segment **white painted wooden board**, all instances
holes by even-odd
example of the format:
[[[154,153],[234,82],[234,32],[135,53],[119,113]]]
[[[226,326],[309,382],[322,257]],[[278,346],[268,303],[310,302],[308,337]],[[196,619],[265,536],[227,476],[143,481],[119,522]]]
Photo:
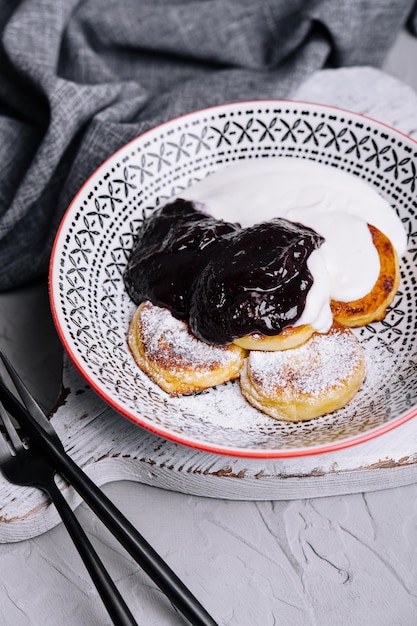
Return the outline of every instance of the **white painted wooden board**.
[[[91,390],[72,365],[66,359],[64,371],[64,401],[51,419],[69,454],[100,485],[117,480],[131,480],[176,492],[232,500],[289,500],[372,491],[414,483],[417,479],[417,420],[413,420],[375,440],[334,453],[291,459],[261,460],[236,458],[202,452],[161,439],[136,426],[110,408]],[[326,103],[360,112],[383,121],[412,136],[417,137],[416,122],[417,96],[411,89],[380,71],[369,68],[319,71],[293,95],[293,99]],[[12,542],[38,535],[57,524],[59,520],[54,510],[39,492],[10,485],[0,475],[0,542]],[[80,501],[72,490],[63,489],[74,509]]]

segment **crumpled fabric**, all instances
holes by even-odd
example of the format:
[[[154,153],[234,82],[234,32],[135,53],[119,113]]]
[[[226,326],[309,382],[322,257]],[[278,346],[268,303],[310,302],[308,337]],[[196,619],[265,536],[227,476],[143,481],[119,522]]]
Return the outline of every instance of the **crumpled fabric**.
[[[202,107],[234,101],[290,98],[295,89],[316,70],[360,65],[381,66],[400,31],[406,25],[417,34],[417,8],[411,0],[109,0],[1,0],[0,12],[0,290],[10,289],[46,275],[54,238],[65,210],[81,185],[107,157],[128,141],[161,122]]]

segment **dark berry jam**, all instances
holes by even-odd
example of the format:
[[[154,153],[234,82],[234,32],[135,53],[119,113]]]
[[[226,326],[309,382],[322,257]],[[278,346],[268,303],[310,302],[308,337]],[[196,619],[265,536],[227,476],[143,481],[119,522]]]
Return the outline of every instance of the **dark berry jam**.
[[[179,199],[155,211],[141,226],[124,275],[126,288],[132,300],[137,304],[149,299],[155,305],[168,308],[175,317],[188,321],[192,332],[200,339],[210,344],[224,345],[248,334],[257,333],[268,336],[279,334],[285,327],[293,325],[300,317],[305,307],[306,297],[314,280],[306,264],[311,252],[323,243],[324,239],[311,228],[279,218],[244,229],[235,224],[219,221],[201,211],[195,203]]]
[[[137,304],[148,299],[156,305],[169,308],[175,317],[188,320],[190,288],[196,277],[213,257],[212,249],[225,235],[239,229],[238,225],[217,220],[206,214],[193,202],[178,199],[157,210],[145,221],[137,234],[137,238],[124,274],[124,282],[130,298]]]
[[[278,334],[287,326],[293,325],[300,317],[305,307],[306,298],[313,281],[307,262],[311,252],[323,243],[324,239],[314,231],[302,225],[281,218],[277,218],[239,231],[228,236],[216,250],[216,254],[200,273],[193,287],[190,303],[190,314],[189,321],[192,332],[200,339],[213,344],[227,344],[235,339],[251,333],[259,333],[269,336]]]

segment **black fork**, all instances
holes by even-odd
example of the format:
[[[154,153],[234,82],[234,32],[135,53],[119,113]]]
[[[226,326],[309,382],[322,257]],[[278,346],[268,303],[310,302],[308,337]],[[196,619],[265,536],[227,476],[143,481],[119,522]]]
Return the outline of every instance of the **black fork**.
[[[99,557],[55,481],[56,472],[47,459],[34,445],[21,438],[4,406],[0,402],[0,422],[3,426],[5,431],[0,438],[0,468],[5,477],[14,484],[35,487],[47,494],[54,504],[96,587],[114,623],[118,625],[138,625],[112,580]]]
[[[9,412],[31,443],[31,447],[26,446],[33,456],[42,457],[50,473],[44,491],[52,485],[53,494],[48,492],[52,500],[57,489],[59,499],[63,498],[65,508],[69,507],[55,483],[55,472],[64,477],[78,493],[119,542],[167,596],[173,604],[193,626],[218,626],[216,622],[167,564],[113,503],[68,455],[52,425],[4,354],[0,351],[0,359],[5,367],[13,385],[25,405],[21,403],[5,384],[0,375],[0,401],[3,405],[2,415],[6,414],[6,424],[10,422]],[[115,620],[116,624],[135,624],[131,615],[91,545],[86,547],[84,539],[88,540],[70,508],[69,515],[74,518],[77,528],[75,536],[82,538],[84,547],[89,553],[87,557],[92,566],[92,578],[97,572],[97,581],[104,595],[103,599],[107,598],[116,615]],[[16,441],[12,448],[21,455],[22,440]],[[13,444],[11,437],[17,436],[12,423],[8,442]],[[33,476],[28,472],[31,482],[18,483],[42,487],[33,483]],[[7,445],[7,454],[4,464],[0,463],[0,469],[10,458],[10,449]],[[5,444],[0,434],[0,442],[3,449]],[[9,470],[11,483],[13,470]],[[28,453],[23,449],[22,455]]]

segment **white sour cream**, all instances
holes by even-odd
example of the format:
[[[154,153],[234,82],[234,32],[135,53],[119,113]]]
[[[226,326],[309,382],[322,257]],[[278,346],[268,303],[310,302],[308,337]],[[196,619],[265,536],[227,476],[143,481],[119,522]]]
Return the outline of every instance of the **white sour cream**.
[[[401,221],[387,201],[372,187],[359,178],[341,170],[303,159],[289,158],[270,158],[242,161],[222,169],[181,193],[181,197],[204,203],[206,211],[216,218],[239,223],[244,227],[269,220],[275,217],[282,217],[312,228],[327,240],[319,249],[311,254],[307,263],[315,281],[308,295],[305,309],[297,324],[310,324],[320,332],[326,332],[330,327],[332,319],[329,303],[331,299],[347,302],[363,297],[371,291],[378,277],[380,269],[379,256],[373,244],[367,224],[372,224],[390,238],[400,258],[406,252],[407,240]]]

